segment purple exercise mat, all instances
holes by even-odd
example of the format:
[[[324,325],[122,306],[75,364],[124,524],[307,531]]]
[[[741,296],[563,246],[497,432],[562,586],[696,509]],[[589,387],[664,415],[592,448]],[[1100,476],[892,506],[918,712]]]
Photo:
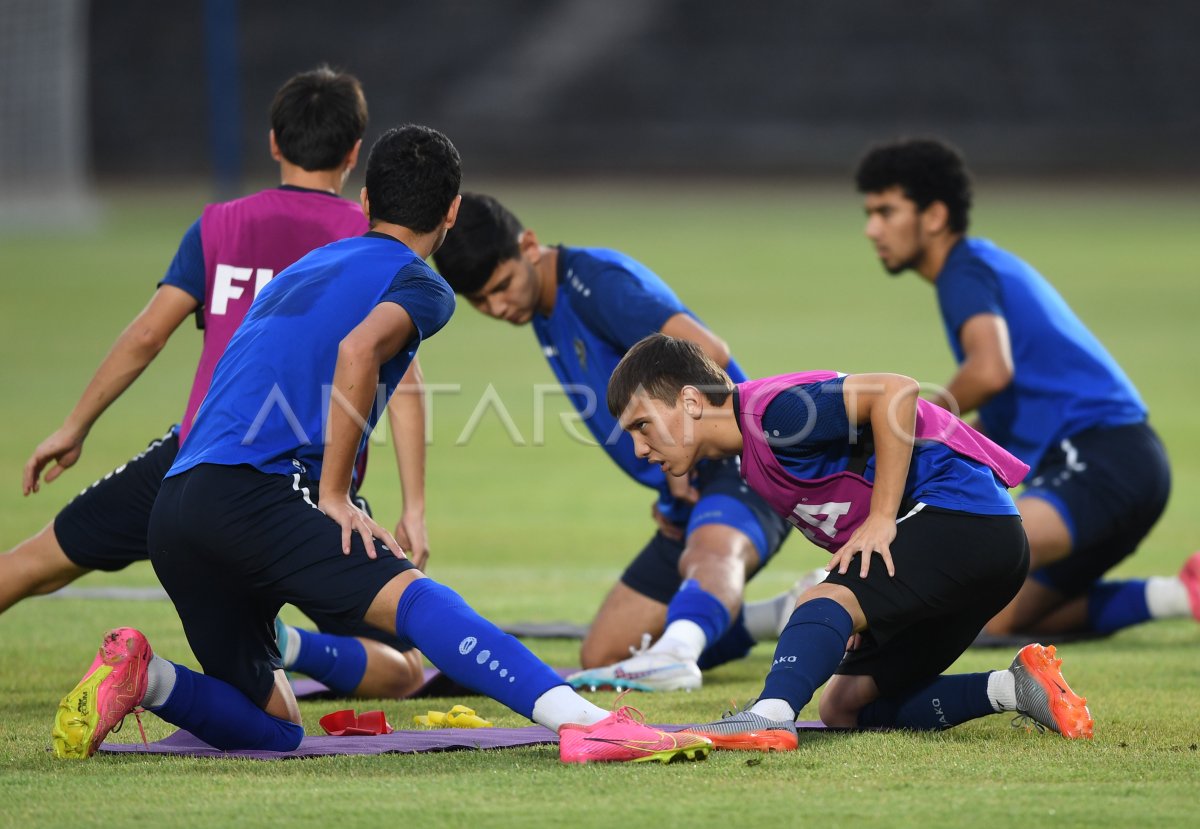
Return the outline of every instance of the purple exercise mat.
[[[398,731],[386,735],[355,737],[306,736],[297,750],[290,752],[251,750],[222,751],[211,747],[186,731],[181,730],[147,747],[140,743],[117,744],[104,742],[98,750],[102,753],[125,753],[158,754],[233,759],[280,760],[336,755],[374,755],[394,753],[406,754],[438,751],[494,749],[557,743],[557,735],[540,725],[520,728],[437,729],[417,731]],[[820,722],[800,722],[797,727],[803,730],[824,730]],[[682,729],[684,725],[658,726],[665,729]]]
[[[424,669],[425,677],[424,683],[407,698],[451,697],[479,695],[477,692],[458,683],[436,669],[428,667]],[[291,679],[294,693],[298,699],[327,698],[337,698],[341,697],[319,681],[306,677],[297,676]],[[580,669],[576,668],[553,668],[563,678]]]

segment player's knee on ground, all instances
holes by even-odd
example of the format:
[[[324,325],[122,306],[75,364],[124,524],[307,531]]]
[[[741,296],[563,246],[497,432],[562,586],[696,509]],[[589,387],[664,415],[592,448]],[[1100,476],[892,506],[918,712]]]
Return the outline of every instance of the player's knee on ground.
[[[424,683],[424,671],[421,653],[414,648],[403,652],[375,640],[359,638],[367,653],[367,666],[362,680],[355,691],[355,696],[365,698],[405,698],[414,693]]]
[[[629,657],[630,653],[630,647],[636,647],[639,643],[629,643],[616,641],[610,638],[589,635],[583,641],[580,651],[580,664],[582,668],[587,669],[607,666]]]
[[[826,726],[848,728],[857,727],[859,712],[869,700],[865,696],[864,677],[834,676],[826,685],[822,693],[818,707],[819,717]]]

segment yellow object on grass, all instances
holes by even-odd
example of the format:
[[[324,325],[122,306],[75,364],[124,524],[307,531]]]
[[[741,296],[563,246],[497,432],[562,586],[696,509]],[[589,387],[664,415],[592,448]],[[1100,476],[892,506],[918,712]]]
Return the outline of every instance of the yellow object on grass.
[[[493,727],[493,723],[476,715],[474,710],[463,705],[456,705],[448,712],[444,712],[429,710],[426,715],[416,715],[412,718],[415,724],[430,727],[475,728]]]

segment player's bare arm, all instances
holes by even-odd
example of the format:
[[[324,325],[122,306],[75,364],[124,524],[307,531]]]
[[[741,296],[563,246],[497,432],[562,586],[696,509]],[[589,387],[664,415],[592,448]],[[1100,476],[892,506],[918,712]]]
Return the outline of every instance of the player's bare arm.
[[[389,420],[399,473],[403,504],[401,517],[393,534],[418,568],[424,571],[428,558],[429,550],[425,517],[426,413],[424,400],[423,377],[418,361],[415,357],[391,399],[388,408]]]
[[[843,394],[849,420],[852,425],[870,425],[875,446],[876,468],[869,516],[844,545],[832,556],[826,569],[846,573],[852,557],[861,551],[860,576],[866,578],[872,553],[880,554],[890,576],[896,574],[889,546],[896,536],[896,516],[900,506],[911,461],[915,428],[919,384],[911,378],[892,374],[861,374],[848,376],[843,383]]]
[[[381,365],[396,355],[415,336],[415,327],[407,311],[396,303],[384,302],[376,306],[364,320],[343,339],[339,346],[334,376],[326,443],[323,455],[319,509],[341,526],[343,553],[349,554],[351,533],[357,531],[362,538],[368,556],[376,557],[372,538],[378,538],[398,557],[404,557],[404,553],[394,537],[351,501],[350,492],[353,465],[369,413],[375,401]]]
[[[962,416],[977,409],[1006,388],[1013,381],[1014,369],[1008,326],[1004,318],[996,314],[983,313],[972,316],[964,323],[959,332],[964,358],[958,370],[941,394],[930,399],[931,401]]]
[[[660,332],[665,335],[690,341],[696,344],[721,368],[727,368],[731,359],[730,349],[726,343],[694,318],[682,312],[670,317],[661,327]]]
[[[148,304],[119,336],[89,382],[83,393],[62,426],[40,444],[25,465],[23,475],[23,494],[28,495],[40,490],[39,478],[43,469],[53,460],[57,463],[46,472],[45,481],[50,483],[79,460],[84,441],[94,424],[108,407],[129,387],[162,350],[172,334],[187,316],[194,312],[198,304],[194,296],[181,289],[168,284],[158,288]]]

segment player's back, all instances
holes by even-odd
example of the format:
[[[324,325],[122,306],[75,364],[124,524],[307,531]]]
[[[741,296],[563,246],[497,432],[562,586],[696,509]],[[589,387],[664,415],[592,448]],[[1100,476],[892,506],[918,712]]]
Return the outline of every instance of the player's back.
[[[201,217],[200,229],[205,268],[205,298],[202,316],[205,330],[204,345],[181,428],[181,439],[186,438],[199,405],[208,391],[215,366],[258,293],[276,275],[314,249],[346,237],[361,235],[368,227],[359,205],[327,192],[287,186],[265,190],[243,198],[207,206]]]
[[[381,403],[385,403],[411,361],[422,338],[433,335],[449,318],[454,306],[450,287],[404,244],[388,236],[373,233],[336,242],[313,251],[275,278],[263,289],[217,365],[209,393],[197,414],[193,429],[170,473],[174,475],[200,463],[249,464],[265,472],[287,473],[298,471],[319,478],[324,432],[339,344],[382,300],[402,291],[403,305],[418,329],[412,342],[380,368]],[[368,416],[368,435],[384,405],[375,405]]]
[[[991,274],[997,283],[999,299],[1009,332],[1014,368],[1013,383],[979,410],[988,435],[1034,468],[1046,449],[1063,438],[1091,428],[1122,425],[1143,421],[1147,412],[1132,382],[1105,348],[1087,328],[1050,283],[1029,264],[985,239],[965,239],[951,254],[937,284],[940,300],[954,290],[954,280]],[[946,318],[948,336],[959,362],[965,358],[957,335]]]

